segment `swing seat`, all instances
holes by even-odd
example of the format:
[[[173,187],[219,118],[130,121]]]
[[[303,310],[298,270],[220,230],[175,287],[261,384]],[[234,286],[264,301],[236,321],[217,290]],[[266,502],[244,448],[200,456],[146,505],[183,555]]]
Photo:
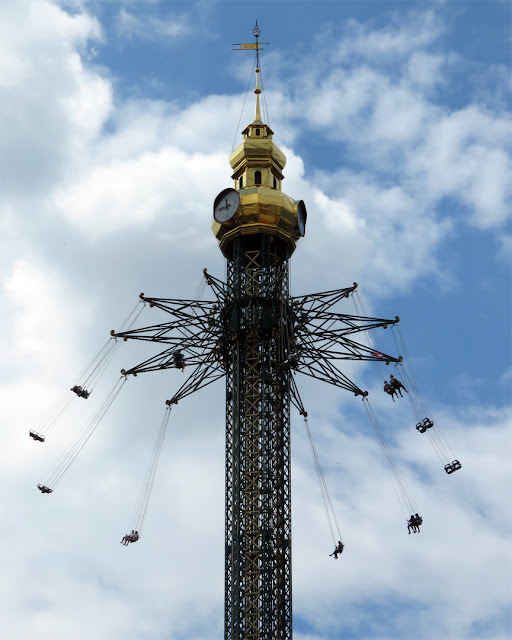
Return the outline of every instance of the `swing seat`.
[[[48,494],[54,491],[48,487],[44,485],[38,484],[37,486],[39,490],[43,493]]]
[[[420,433],[424,433],[427,431],[427,427],[421,422],[419,423],[417,423],[416,428]]]
[[[425,418],[423,421],[423,425],[424,425],[426,429],[430,428],[434,426],[434,422],[428,418]]]
[[[32,438],[36,441],[44,442],[45,441],[45,437],[38,433],[32,430],[30,430],[29,434],[31,438]]]
[[[445,466],[445,470],[447,474],[450,474],[460,469],[462,465],[461,464],[458,460],[454,460],[453,462],[446,465]]]

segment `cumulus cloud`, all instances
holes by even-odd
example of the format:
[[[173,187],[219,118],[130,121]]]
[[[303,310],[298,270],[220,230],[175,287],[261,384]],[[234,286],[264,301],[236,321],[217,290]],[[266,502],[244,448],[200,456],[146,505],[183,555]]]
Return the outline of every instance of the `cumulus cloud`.
[[[301,495],[301,501],[294,507],[295,552],[294,577],[299,590],[294,611],[316,626],[321,637],[336,638],[343,634],[350,636],[377,637],[385,615],[381,607],[395,599],[414,610],[418,637],[470,637],[472,625],[487,623],[488,616],[494,615],[498,629],[500,617],[508,607],[504,578],[498,567],[501,561],[510,562],[508,523],[504,522],[494,501],[491,486],[509,485],[511,478],[507,468],[492,461],[495,451],[509,448],[507,423],[511,417],[509,411],[482,411],[475,407],[471,412],[470,423],[454,420],[449,412],[437,416],[443,432],[458,443],[457,454],[465,465],[459,476],[446,476],[429,442],[421,437],[414,429],[394,420],[394,455],[401,465],[408,488],[417,501],[425,522],[420,536],[402,536],[398,505],[381,451],[356,414],[350,413],[351,427],[347,426],[348,415],[343,411],[334,423],[322,426],[321,410],[310,417],[312,429],[317,433],[317,446],[327,480],[337,507],[347,552],[333,569],[325,548],[330,537],[318,487],[310,482],[312,470],[307,470],[308,446],[303,430],[295,431],[295,495]],[[452,613],[437,620],[420,613],[428,591],[428,601]],[[476,577],[486,571],[485,566],[495,566],[494,578],[489,578],[489,591],[482,597]],[[410,618],[396,616],[394,637],[407,637]],[[305,555],[296,546],[305,546],[312,537],[326,540]],[[494,543],[488,547],[484,541],[490,529]],[[383,535],[387,541],[385,554],[379,542]],[[460,579],[469,587],[461,593]],[[414,460],[421,464],[422,474],[418,473]],[[411,566],[415,567],[416,581],[411,576]],[[386,575],[384,596],[381,575]],[[483,473],[486,477],[485,486],[480,483]],[[470,437],[463,443],[463,432]],[[453,567],[448,578],[447,567]],[[370,468],[364,463],[372,460]],[[347,615],[340,615],[340,607]]]
[[[3,279],[2,288],[8,306],[16,313],[17,317],[11,324],[14,332],[6,342],[4,353],[8,355],[10,350],[15,349],[17,356],[29,359],[40,368],[45,361],[51,361],[48,341],[54,342],[68,335],[75,320],[75,313],[80,314],[76,307],[77,301],[70,308],[69,312],[55,317],[53,309],[61,299],[69,299],[71,292],[67,290],[58,273],[53,273],[44,265],[20,259],[15,263],[11,272]],[[43,334],[47,340],[41,340]],[[82,314],[87,311],[81,309]]]
[[[458,55],[440,51],[437,41],[443,30],[433,13],[421,17],[415,12],[382,28],[358,23],[353,29],[341,28],[341,44],[333,46],[335,35],[331,33],[321,41],[309,64],[296,69],[294,60],[283,63],[289,74],[290,90],[294,96],[292,112],[297,117],[306,118],[311,130],[330,140],[336,140],[345,145],[347,154],[360,165],[362,174],[371,175],[400,184],[419,210],[441,210],[446,199],[452,197],[464,205],[464,215],[458,222],[472,224],[480,228],[500,231],[510,216],[512,193],[508,177],[511,169],[511,146],[512,121],[506,109],[476,103],[451,108],[440,100],[441,86],[448,87],[450,75],[462,64]],[[331,61],[331,67],[321,63],[323,57]],[[389,65],[397,56],[403,63]]]
[[[181,233],[201,229],[198,222],[204,218],[203,211],[210,208],[211,193],[221,178],[217,170],[226,156],[215,155],[187,154],[175,148],[169,147],[156,153],[145,152],[132,160],[112,161],[108,166],[94,168],[82,181],[55,194],[55,205],[71,223],[80,227],[82,233],[97,236],[136,224],[141,225],[161,215],[166,215],[169,223],[177,230],[176,241]]]
[[[0,178],[2,198],[19,199],[41,195],[67,172],[69,156],[83,152],[83,144],[96,136],[110,109],[111,95],[109,83],[84,63],[81,54],[88,44],[101,38],[101,29],[97,20],[85,13],[69,14],[52,3],[24,0],[16,3],[4,3],[0,9],[1,48],[0,89],[0,118],[3,124],[3,130],[0,160],[3,168]]]

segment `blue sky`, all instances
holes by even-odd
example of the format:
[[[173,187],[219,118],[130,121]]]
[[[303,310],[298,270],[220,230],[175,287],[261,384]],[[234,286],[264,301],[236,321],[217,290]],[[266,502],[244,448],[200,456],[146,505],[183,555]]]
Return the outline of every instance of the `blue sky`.
[[[27,437],[28,430],[137,303],[139,292],[162,297],[194,297],[204,267],[222,279],[226,268],[210,229],[212,200],[231,183],[228,156],[254,114],[252,92],[237,128],[253,63],[252,54],[233,51],[232,43],[251,41],[256,18],[263,33],[262,71],[269,122],[287,158],[283,191],[308,206],[308,228],[291,261],[292,294],[344,287],[356,280],[368,315],[402,318],[400,325],[424,401],[464,468],[447,477],[428,440],[416,432],[410,403],[388,401],[377,368],[349,363],[346,373],[369,392],[372,405],[425,520],[420,536],[409,536],[381,451],[359,402],[346,393],[297,377],[347,547],[341,562],[332,562],[330,537],[303,426],[298,416],[292,418],[294,636],[297,640],[496,639],[511,638],[510,466],[511,384],[511,8],[509,2],[158,2],[20,0],[0,7],[0,227],[2,231],[0,297],[2,312],[0,396],[4,441],[0,457],[0,479],[4,488],[3,569],[0,575],[0,613],[5,638],[214,640],[223,637],[224,407],[222,383],[206,389],[173,411],[142,539],[127,549],[120,546],[163,413],[163,402],[183,381],[178,372],[132,378],[54,494],[44,497],[34,487],[118,378],[118,371],[149,356],[148,350],[126,343],[88,402],[76,401],[41,446]],[[144,309],[140,326],[160,322],[153,310]],[[389,333],[382,345],[395,352]],[[354,313],[349,303],[338,311]]]

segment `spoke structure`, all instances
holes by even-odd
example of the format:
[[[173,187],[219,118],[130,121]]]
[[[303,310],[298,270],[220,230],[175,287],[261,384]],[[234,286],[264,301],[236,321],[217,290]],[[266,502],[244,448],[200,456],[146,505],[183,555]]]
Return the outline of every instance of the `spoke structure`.
[[[204,272],[205,277],[215,297],[213,301],[178,300],[140,296],[143,301],[169,314],[172,318],[168,322],[111,334],[117,338],[162,343],[164,350],[122,373],[128,375],[177,367],[173,354],[179,350],[191,372],[183,384],[167,403],[173,404],[222,377],[226,377],[226,476],[225,637],[230,640],[290,639],[292,635],[291,567],[290,432],[290,404],[292,400],[303,412],[294,377],[299,372],[360,395],[367,394],[339,369],[339,361],[346,360],[400,362],[400,358],[374,351],[368,346],[353,340],[352,335],[397,323],[398,319],[384,319],[342,314],[331,309],[350,295],[357,285],[344,289],[295,297],[289,296],[288,247],[266,235],[235,238],[228,261],[227,284]],[[289,356],[296,359],[290,365]]]

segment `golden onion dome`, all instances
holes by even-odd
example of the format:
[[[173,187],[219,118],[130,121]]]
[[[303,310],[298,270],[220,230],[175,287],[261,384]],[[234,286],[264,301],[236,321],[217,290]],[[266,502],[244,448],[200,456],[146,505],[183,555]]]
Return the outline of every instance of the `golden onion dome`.
[[[259,234],[269,234],[280,239],[288,245],[290,254],[294,251],[298,238],[301,237],[297,221],[297,208],[299,203],[282,192],[281,186],[286,158],[283,152],[272,140],[273,130],[261,120],[259,97],[261,91],[258,80],[260,68],[256,68],[256,109],[254,121],[242,131],[243,140],[230,156],[229,161],[233,171],[234,187],[240,197],[240,203],[235,215],[227,221],[220,223],[213,220],[212,229],[224,255],[228,257],[230,244],[234,238],[242,235]]]

